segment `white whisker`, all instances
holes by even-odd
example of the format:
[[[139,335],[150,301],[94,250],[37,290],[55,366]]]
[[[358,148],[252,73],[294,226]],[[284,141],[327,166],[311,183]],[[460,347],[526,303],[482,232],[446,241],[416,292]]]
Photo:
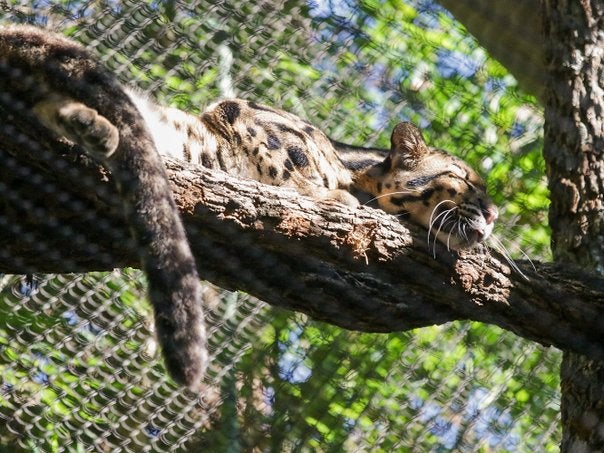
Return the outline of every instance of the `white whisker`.
[[[432,210],[429,221],[429,225],[427,237],[428,250],[430,246],[430,236],[434,223],[444,213],[438,214],[434,219],[434,215],[437,209],[444,203],[452,203],[454,206],[450,209],[443,212],[447,214],[457,209],[457,205],[454,201],[450,200],[443,200],[436,205]],[[434,255],[435,253],[435,245],[434,247]],[[436,242],[436,235],[435,240]]]
[[[430,227],[428,233],[427,241],[428,249],[430,248],[430,234],[433,226],[438,220],[442,215],[444,221],[448,214],[448,211],[444,211],[436,216],[433,221],[430,222]],[[433,257],[436,258],[436,244],[438,233],[439,235],[440,228],[442,228],[442,219],[438,230],[433,236]]]
[[[450,214],[451,214],[457,209],[457,205],[440,213],[434,218],[434,214],[438,207],[445,202],[451,200],[444,200],[437,204],[433,209],[430,218],[429,223],[429,227],[427,235],[427,239],[428,249],[430,248],[430,238],[433,227],[436,222],[442,217],[438,230],[434,235],[433,248],[433,255],[436,259],[436,245],[437,237],[441,230],[445,221],[446,221]]]
[[[447,250],[450,251],[450,240],[453,232],[453,228],[451,228],[447,237]]]
[[[537,272],[536,269],[536,268],[530,257],[521,249],[518,249],[522,255],[526,258],[535,272]]]
[[[440,233],[443,227],[449,218],[450,215],[454,212],[456,208],[455,207],[448,210],[444,211],[435,218],[434,223],[436,223],[436,222],[440,216],[443,216],[440,222],[439,227],[434,236],[434,240],[433,255],[435,259],[436,257],[436,244],[438,236]]]
[[[433,219],[432,224],[436,224],[437,221],[442,217],[439,230],[439,232],[442,227],[443,223],[448,217],[455,209],[456,208],[451,208],[440,213]]]
[[[509,254],[507,250],[500,240],[494,236],[490,236],[491,243],[497,251],[499,251],[511,268],[522,276],[524,279],[529,280],[529,279],[520,269],[516,264]],[[533,263],[530,264],[534,267]]]

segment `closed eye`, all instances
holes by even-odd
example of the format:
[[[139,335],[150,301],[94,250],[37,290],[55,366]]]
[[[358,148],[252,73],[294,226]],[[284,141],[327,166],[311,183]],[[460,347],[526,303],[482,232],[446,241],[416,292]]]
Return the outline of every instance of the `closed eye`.
[[[443,172],[431,175],[424,175],[410,180],[406,182],[406,187],[410,188],[414,188],[426,185],[433,180],[442,176],[450,174],[449,170]]]

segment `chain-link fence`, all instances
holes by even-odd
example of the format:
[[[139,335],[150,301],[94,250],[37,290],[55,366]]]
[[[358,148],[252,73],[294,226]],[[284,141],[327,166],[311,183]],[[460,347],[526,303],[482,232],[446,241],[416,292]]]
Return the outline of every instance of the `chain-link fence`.
[[[313,321],[305,316],[273,309],[249,296],[206,287],[212,362],[201,397],[178,387],[167,377],[153,335],[151,310],[145,299],[144,275],[134,269],[82,275],[0,276],[0,450],[16,451],[555,451],[559,440],[558,354],[491,326],[461,322],[399,334],[372,334],[351,332]],[[403,118],[424,126],[430,143],[455,152],[489,175],[489,190],[504,211],[497,234],[514,255],[521,248],[533,256],[547,256],[548,238],[544,222],[546,197],[539,154],[541,117],[531,98],[518,91],[512,78],[473,41],[448,13],[431,1],[387,2],[268,2],[256,0],[245,2],[0,1],[1,23],[32,23],[59,30],[90,48],[124,83],[136,85],[163,103],[196,113],[219,97],[236,96],[280,107],[309,119],[334,139],[353,144],[387,147],[388,131]],[[1,209],[31,209],[27,200],[13,200],[11,186],[0,181]],[[0,210],[0,228],[18,239],[24,233]],[[0,146],[1,172],[16,171],[12,159]],[[70,253],[40,245],[39,253]],[[36,178],[33,168],[11,177]]]

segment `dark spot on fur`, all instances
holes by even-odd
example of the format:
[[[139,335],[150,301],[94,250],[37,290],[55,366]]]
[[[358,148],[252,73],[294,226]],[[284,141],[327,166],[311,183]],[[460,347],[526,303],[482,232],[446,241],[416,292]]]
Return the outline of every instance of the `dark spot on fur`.
[[[329,182],[327,176],[323,176],[323,183],[324,187],[329,187]]]
[[[383,188],[382,186],[382,182],[378,182],[377,185],[377,192],[380,193],[381,193]]]
[[[390,197],[390,202],[395,205],[397,206],[401,206],[404,205],[405,202],[408,201],[407,197],[401,196],[399,197],[394,196]]]
[[[186,142],[183,146],[183,157],[184,157],[186,161],[190,162],[191,160],[191,153],[189,145]]]
[[[385,184],[386,189],[390,189],[392,188],[392,184],[388,182],[388,183]]]
[[[239,132],[234,132],[234,134],[235,140],[237,145],[241,145],[242,142],[242,138]]]
[[[345,167],[351,170],[359,170],[364,169],[368,167],[374,166],[376,164],[374,160],[372,159],[361,159],[357,161],[344,161],[343,163]]]
[[[287,180],[291,177],[291,173],[288,170],[284,169],[283,172],[282,176],[283,180]]]
[[[266,106],[258,104],[252,101],[250,101],[249,103],[248,101],[248,106],[253,109],[258,110],[271,112],[276,113],[274,110]]]
[[[407,187],[410,188],[426,185],[429,182],[444,175],[450,174],[448,173],[450,172],[446,171],[440,173],[429,175],[423,175],[408,181],[406,184]]]
[[[388,172],[392,167],[392,159],[391,155],[388,155],[384,160],[376,165],[376,168],[378,168],[384,173]]]
[[[256,166],[258,174],[261,175],[263,174],[262,168],[260,164],[258,163]]]
[[[307,139],[299,129],[295,129],[288,126],[282,123],[276,123],[275,125],[280,132],[288,133],[293,135],[299,138],[303,142]]]
[[[309,126],[304,127],[303,131],[308,134],[312,136],[315,131],[315,128],[313,126],[307,125]]]
[[[252,151],[253,156],[257,156],[259,153],[259,148],[257,145]]]
[[[423,205],[428,207],[431,203],[430,204],[430,199],[434,193],[438,191],[438,192],[442,190],[442,186],[439,186],[435,188],[429,188],[425,189],[422,191],[420,196],[423,200]]]
[[[281,147],[281,143],[279,139],[274,135],[269,134],[267,137],[267,148],[270,150],[275,150],[280,148]]]
[[[213,168],[213,162],[210,156],[206,153],[202,153],[201,156],[201,165],[207,168]]]
[[[424,185],[433,179],[433,176],[429,175],[425,175],[410,180],[406,183],[406,187],[411,188],[413,188]]]
[[[275,178],[277,177],[278,173],[278,171],[276,167],[271,165],[269,168],[269,176],[274,179]]]
[[[424,205],[429,206],[430,202],[429,201],[435,190],[432,188],[428,188],[424,190],[418,195],[399,195],[390,197],[390,202],[398,206],[401,206],[408,202],[415,202],[422,201]]]
[[[299,147],[295,146],[290,146],[287,150],[289,157],[295,166],[301,168],[305,167],[309,165],[309,161],[307,156],[305,152]]]
[[[222,103],[222,110],[227,120],[230,124],[234,124],[235,120],[239,117],[240,113],[240,109],[239,105],[235,102],[230,101],[226,101]]]
[[[448,192],[450,196],[455,196],[457,195],[457,191],[455,189],[451,188],[450,188],[446,191]]]
[[[294,170],[294,166],[292,161],[289,158],[285,160],[284,165],[287,170],[292,171]]]
[[[247,130],[249,134],[251,137],[255,137],[257,134],[256,130],[254,128],[250,127],[248,127]]]
[[[425,200],[427,200],[431,198],[434,193],[436,189],[434,188],[427,188],[422,191],[420,197]]]
[[[224,153],[223,153],[221,149],[220,148],[216,154],[216,158],[218,162],[219,168],[224,171],[226,171],[228,167],[227,166],[224,158],[226,157]]]

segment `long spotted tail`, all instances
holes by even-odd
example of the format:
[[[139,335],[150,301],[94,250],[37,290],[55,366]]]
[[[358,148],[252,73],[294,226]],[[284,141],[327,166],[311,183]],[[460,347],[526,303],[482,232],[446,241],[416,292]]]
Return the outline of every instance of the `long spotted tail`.
[[[177,208],[174,202],[165,169],[149,132],[141,116],[113,75],[82,47],[60,36],[33,27],[11,26],[0,28],[0,91],[9,92],[35,112],[39,120],[56,134],[70,139],[108,167],[119,189],[128,223],[137,242],[149,283],[149,296],[154,308],[157,332],[168,370],[175,380],[194,389],[199,387],[207,362],[206,336],[202,308],[202,292],[195,264]]]

